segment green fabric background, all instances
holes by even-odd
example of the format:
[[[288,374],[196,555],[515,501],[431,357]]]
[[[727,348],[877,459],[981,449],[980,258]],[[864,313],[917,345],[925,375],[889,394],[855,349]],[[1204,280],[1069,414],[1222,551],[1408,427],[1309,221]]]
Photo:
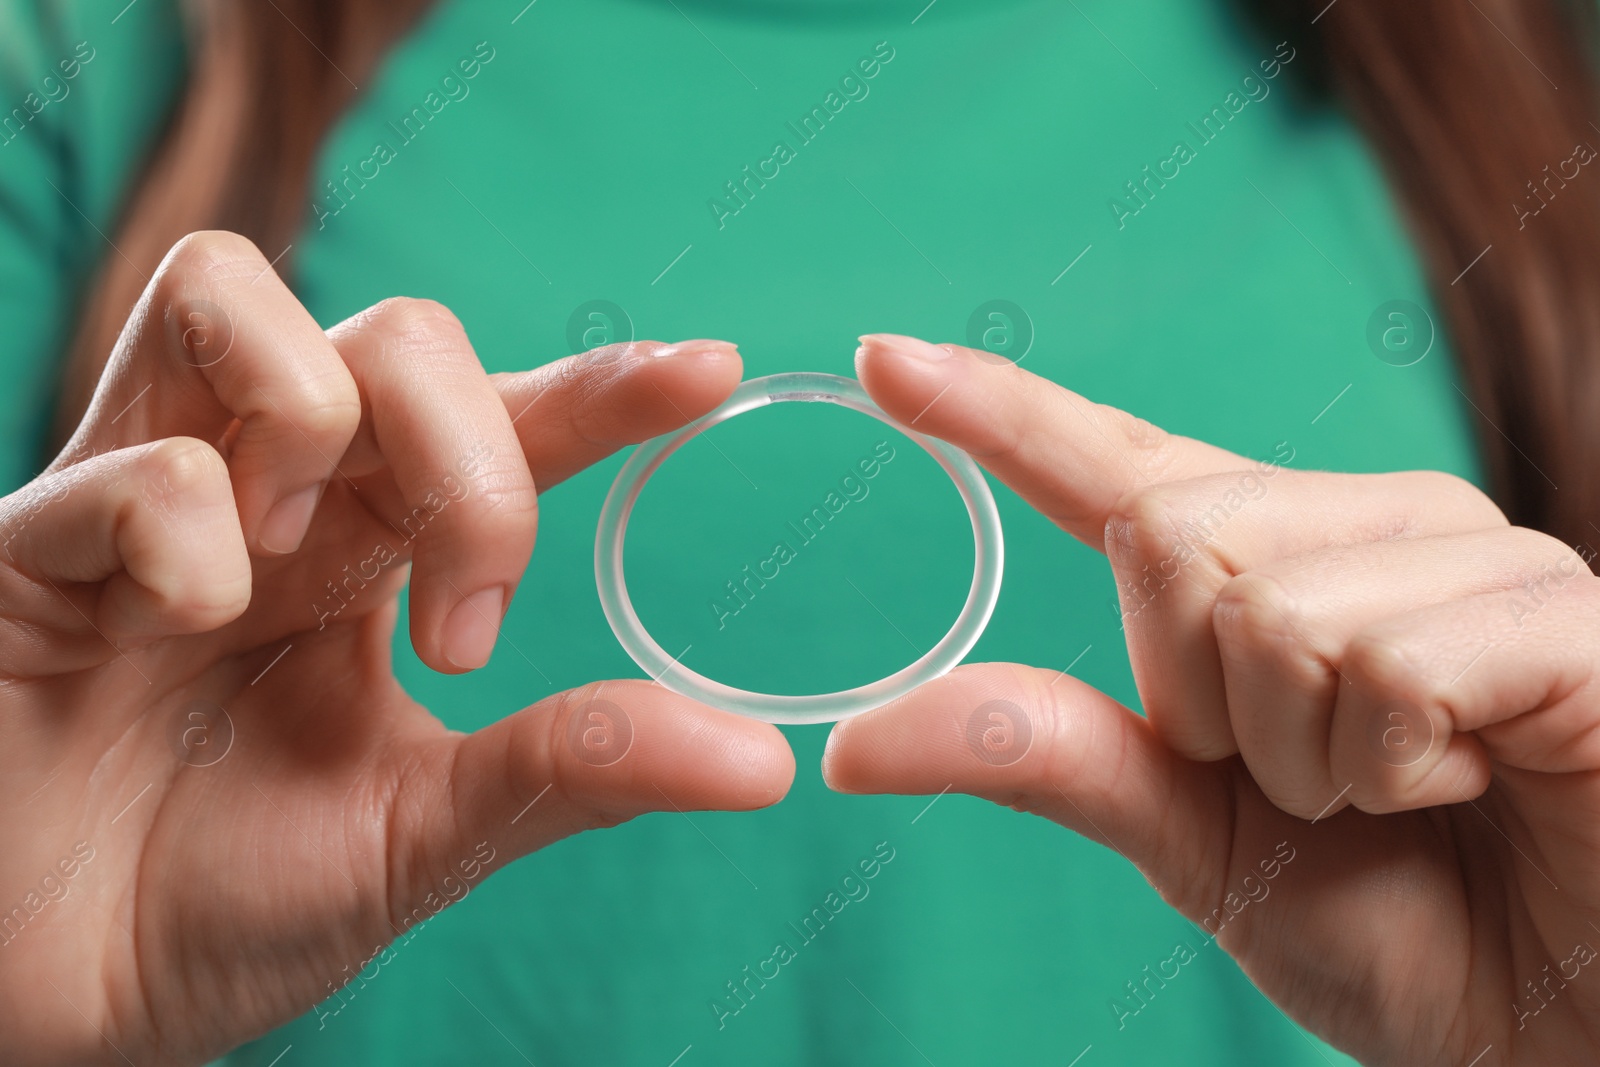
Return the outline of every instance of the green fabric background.
[[[1023,309],[1033,340],[1023,366],[1174,430],[1299,468],[1475,470],[1444,343],[1414,367],[1392,367],[1368,350],[1367,321],[1386,300],[1428,302],[1416,262],[1372,158],[1343,119],[1292,106],[1293,63],[1209,145],[1188,130],[1273,54],[1211,3],[1026,0],[676,0],[445,2],[397,53],[324,149],[316,194],[389,141],[394,158],[294,242],[303,299],[325,325],[391,294],[436,297],[459,313],[490,370],[522,369],[567,354],[574,310],[599,299],[624,309],[636,337],[735,339],[751,376],[803,368],[850,375],[856,335],[880,329],[964,342],[973,310],[997,298]],[[800,771],[786,801],[756,815],[658,815],[560,844],[501,873],[404,943],[337,1015],[309,1016],[229,1057],[236,1064],[936,1064],[1304,1064],[1348,1062],[1298,1031],[1120,859],[1047,822],[970,799],[840,797],[816,771],[827,728],[789,728]],[[632,591],[649,626],[692,667],[735,684],[784,692],[816,692],[883,676],[942,635],[966,593],[971,535],[949,481],[903,438],[870,490],[722,630],[710,601],[886,434],[850,412],[790,404],[730,423],[678,453],[646,492],[628,546]],[[68,95],[0,151],[0,293],[8,390],[0,405],[8,486],[28,477],[60,347],[84,273],[105,254],[119,195],[171,99],[182,65],[171,0],[45,5],[0,1],[0,104],[10,108],[79,39],[98,49]],[[448,724],[470,730],[555,691],[596,678],[639,675],[606,628],[592,584],[593,529],[616,459],[544,496],[539,543],[491,665],[468,678],[434,677],[397,637],[401,679]],[[1007,537],[1007,579],[993,621],[973,656],[1064,668],[1137,707],[1106,565],[996,486]],[[809,145],[788,130],[882,41],[894,55]],[[1122,229],[1109,201],[1184,139],[1197,155]],[[894,856],[811,944],[789,931],[878,848]],[[407,144],[392,129],[482,42],[494,57]],[[798,956],[721,1029],[710,1004],[786,938]],[[1121,1029],[1111,1002],[1183,942],[1199,956]],[[782,140],[795,154],[722,228],[708,202]]]

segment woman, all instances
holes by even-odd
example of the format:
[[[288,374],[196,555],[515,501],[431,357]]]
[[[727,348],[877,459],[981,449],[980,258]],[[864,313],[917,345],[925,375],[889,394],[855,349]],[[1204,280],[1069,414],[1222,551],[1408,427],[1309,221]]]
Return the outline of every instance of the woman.
[[[1594,723],[1600,604],[1587,561],[1596,518],[1595,237],[1584,23],[1552,2],[1288,5],[1257,13],[1258,38],[1212,6],[776,0],[437,5],[214,5],[176,6],[151,0],[119,10],[9,6],[4,175],[13,485],[4,510],[5,803],[0,1040],[7,1062],[194,1062],[285,1063],[1161,1062],[1323,1063],[1419,1064],[1592,1063],[1597,1047]],[[828,734],[743,721],[629,676],[588,587],[590,524],[608,479],[583,469],[711,410],[743,376],[807,366],[846,373],[894,417],[968,450],[1007,486],[1008,593],[973,664]],[[962,566],[960,537],[934,530],[944,488],[909,477],[878,519],[833,525],[846,558],[877,558],[799,640],[838,639],[820,654],[760,630],[773,589],[701,613],[698,668],[742,666],[752,687],[812,691],[895,664],[947,615],[933,585]],[[636,529],[629,560],[640,589],[667,588],[704,540],[761,504],[742,476],[793,506],[874,438],[797,421],[674,458],[673,534]],[[37,478],[29,456],[57,379],[60,453]],[[1338,88],[1387,168],[1314,90]],[[513,607],[542,506],[541,558]]]

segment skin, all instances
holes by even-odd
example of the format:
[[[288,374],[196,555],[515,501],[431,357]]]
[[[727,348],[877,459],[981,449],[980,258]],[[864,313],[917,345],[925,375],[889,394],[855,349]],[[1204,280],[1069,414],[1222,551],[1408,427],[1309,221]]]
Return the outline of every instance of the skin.
[[[400,689],[389,663],[398,594],[409,568],[411,641],[426,664],[451,674],[483,664],[535,540],[538,493],[625,445],[674,428],[720,404],[742,374],[737,352],[725,342],[616,345],[518,374],[486,376],[455,317],[428,301],[389,300],[324,333],[245,239],[215,232],[188,237],[168,255],[128,322],[81,429],[46,474],[0,503],[0,875],[0,1055],[4,1064],[199,1064],[312,1008],[365,968],[378,952],[509,861],[581,830],[612,826],[650,810],[754,809],[780,800],[793,778],[793,756],[776,728],[704,707],[645,681],[598,682],[545,699],[469,736],[450,731]],[[329,595],[349,565],[371,579],[342,600]],[[397,552],[386,567],[370,564],[381,544]]]
[[[624,445],[671,429],[715,407],[739,379],[738,354],[724,342],[619,345],[516,375],[485,376],[455,318],[430,302],[387,301],[324,333],[242,238],[201,233],[169,254],[128,324],[83,426],[51,469],[0,507],[0,907],[26,906],[0,937],[0,1058],[7,1063],[199,1063],[313,1007],[406,930],[512,859],[566,836],[658,809],[754,809],[782,798],[795,766],[780,733],[637,681],[601,682],[546,699],[470,736],[449,732],[395,683],[388,654],[409,564],[411,640],[425,663],[449,673],[482,665],[534,541],[538,492]],[[886,412],[964,448],[1069,534],[1107,554],[1122,592],[1127,641],[1147,719],[1059,671],[1014,664],[974,664],[833,730],[822,770],[841,792],[968,793],[1044,816],[1122,852],[1171,904],[1210,933],[1287,1013],[1370,1065],[1498,1063],[1589,1064],[1600,1049],[1596,945],[1600,588],[1581,558],[1555,540],[1513,526],[1468,484],[1443,474],[1342,475],[1277,469],[1180,437],[965,349],[883,334],[863,339],[857,374]],[[369,564],[379,543],[397,550],[369,581],[330,601],[327,584]],[[227,729],[195,708],[226,707]]]
[[[960,446],[1070,535],[1106,554],[1118,581],[1129,653],[1146,718],[1060,671],[1006,663],[966,665],[892,704],[835,726],[824,759],[824,775],[841,792],[931,794],[950,788],[1044,816],[1123,853],[1172,906],[1210,933],[1282,1010],[1367,1065],[1436,1065],[1495,1064],[1586,1065],[1600,1057],[1600,958],[1600,582],[1569,546],[1510,524],[1480,492],[1455,477],[1430,472],[1354,475],[1276,469],[1164,431],[982,354],[893,335],[863,337],[856,370],[887,413]]]

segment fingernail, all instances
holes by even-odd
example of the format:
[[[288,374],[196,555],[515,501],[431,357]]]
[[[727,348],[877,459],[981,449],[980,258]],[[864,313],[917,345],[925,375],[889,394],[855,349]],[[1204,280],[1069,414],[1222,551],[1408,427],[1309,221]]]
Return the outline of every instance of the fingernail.
[[[496,586],[481,590],[465,598],[449,612],[441,632],[441,650],[445,658],[453,665],[464,670],[478,669],[488,662],[497,638],[505,603],[504,587]]]
[[[268,511],[263,519],[258,534],[258,542],[262,548],[277,554],[292,553],[298,549],[305,536],[323,489],[323,484],[319,483],[291,493],[278,500]]]
[[[858,350],[858,355],[874,345],[908,357],[926,361],[941,361],[949,358],[951,353],[948,348],[934,345],[922,340],[902,335],[888,334],[873,334],[860,337],[861,346]]]
[[[653,354],[657,358],[665,358],[675,356],[698,354],[709,352],[737,352],[736,345],[730,342],[714,339],[690,339],[656,349]]]

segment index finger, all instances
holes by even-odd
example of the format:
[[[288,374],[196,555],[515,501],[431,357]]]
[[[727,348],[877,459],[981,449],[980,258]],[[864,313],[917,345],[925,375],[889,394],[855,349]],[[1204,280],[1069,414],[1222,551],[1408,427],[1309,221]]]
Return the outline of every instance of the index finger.
[[[616,344],[567,357],[528,371],[496,374],[490,377],[509,414],[540,493],[628,446],[677,429],[708,413],[727,398],[739,383],[743,364],[733,343],[712,339],[693,339],[670,344],[647,340]]]
[[[1129,492],[1152,485],[1252,467],[1252,460],[1202,442],[1169,433],[1119,409],[1096,403],[1007,362],[996,364],[970,349],[891,334],[864,335],[855,357],[858,377],[877,403],[900,423],[960,447],[1042,513],[1084,543],[1104,552],[1104,528],[1117,502]]]

